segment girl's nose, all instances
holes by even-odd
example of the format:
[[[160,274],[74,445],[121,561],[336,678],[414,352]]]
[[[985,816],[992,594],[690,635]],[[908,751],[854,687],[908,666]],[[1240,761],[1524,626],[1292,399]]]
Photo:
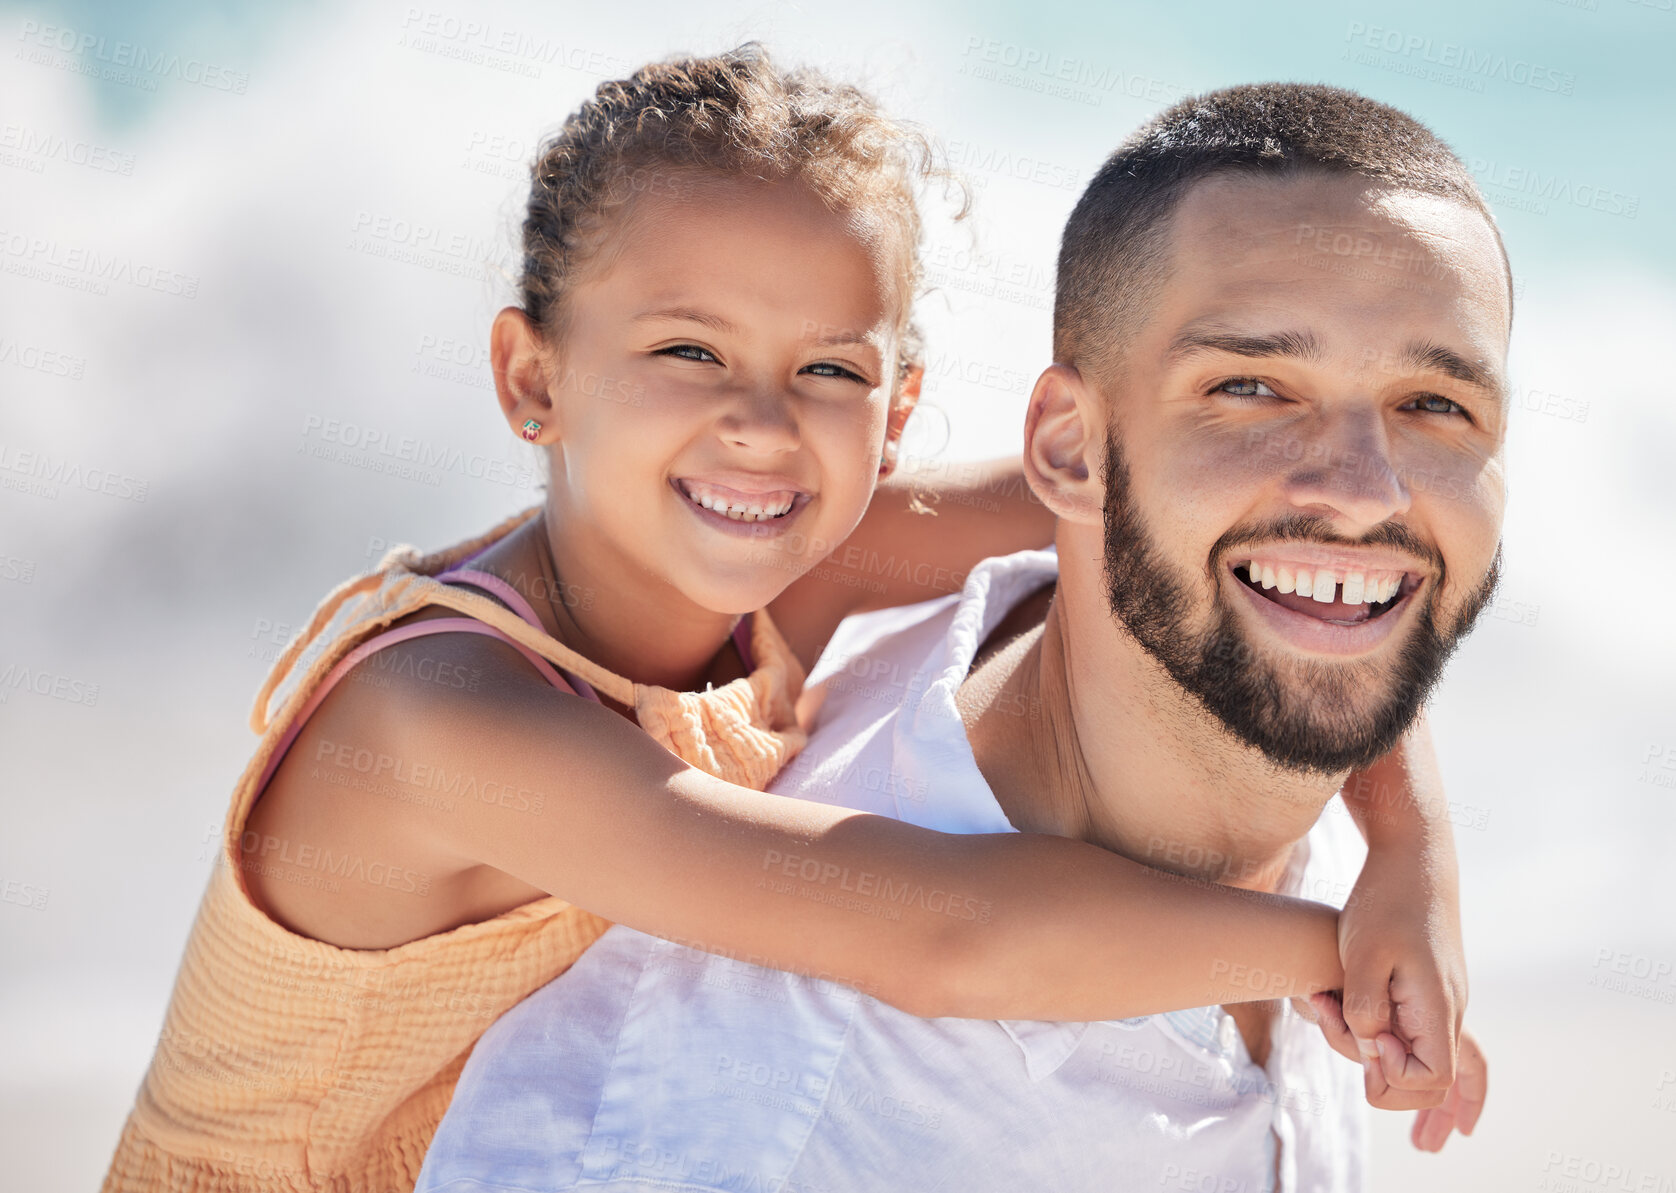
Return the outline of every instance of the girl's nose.
[[[800,430],[789,396],[771,387],[740,387],[718,423],[718,434],[727,443],[755,453],[772,454],[796,450],[801,444]]]

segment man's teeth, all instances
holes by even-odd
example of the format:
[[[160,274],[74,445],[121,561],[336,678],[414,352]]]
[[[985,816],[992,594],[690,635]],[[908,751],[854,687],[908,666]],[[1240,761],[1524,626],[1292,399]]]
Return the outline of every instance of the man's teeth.
[[[1404,573],[1373,573],[1330,568],[1308,569],[1249,560],[1244,567],[1251,582],[1265,588],[1312,598],[1320,603],[1332,603],[1336,596],[1346,604],[1382,604],[1393,598],[1401,587]]]
[[[782,516],[788,512],[794,503],[794,499],[789,497],[768,502],[750,503],[731,502],[711,495],[688,492],[689,499],[705,508],[724,515],[731,520],[750,522],[761,522]]]

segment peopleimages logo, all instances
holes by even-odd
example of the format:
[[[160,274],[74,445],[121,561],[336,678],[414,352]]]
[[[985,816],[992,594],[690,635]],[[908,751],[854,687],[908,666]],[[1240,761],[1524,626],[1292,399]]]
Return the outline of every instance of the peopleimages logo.
[[[135,162],[134,155],[85,140],[71,139],[52,132],[9,122],[0,127],[0,150],[15,151],[37,165],[54,160],[99,171],[128,176],[132,174]],[[0,161],[7,161],[8,155],[0,155]]]
[[[42,496],[57,497],[59,486],[142,502],[149,496],[149,481],[32,449],[22,448],[0,442],[0,488],[30,491]]]
[[[1567,96],[1574,94],[1576,80],[1572,73],[1493,51],[1485,51],[1447,41],[1435,41],[1431,36],[1353,21],[1348,24],[1346,39],[1351,45],[1397,57],[1409,57],[1477,79],[1489,79]]]
[[[209,63],[197,58],[166,51],[157,51],[135,43],[26,19],[22,23],[18,39],[37,51],[56,52],[80,60],[78,73],[109,75],[110,81],[131,84],[148,84],[147,90],[155,89],[155,79],[165,78],[241,95],[248,89],[249,74]]]
[[[1107,93],[1161,105],[1174,102],[1186,92],[1177,84],[1044,48],[975,35],[967,37],[957,74],[1098,107]]]
[[[1469,167],[1479,184],[1488,190],[1507,192],[1517,201],[1511,205],[1540,214],[1546,214],[1550,203],[1634,219],[1639,213],[1640,196],[1595,183],[1574,181],[1557,173],[1544,173],[1542,169],[1481,158],[1471,158]]]
[[[535,470],[506,459],[490,457],[408,435],[393,435],[385,430],[312,413],[305,416],[299,450],[302,454],[439,486],[444,472],[524,490],[534,487],[538,479]]]
[[[197,297],[199,278],[152,262],[140,261],[121,253],[106,254],[86,246],[64,244],[53,238],[0,227],[0,269],[15,275],[64,284],[76,282],[75,288],[88,289],[97,294],[107,294],[110,283],[121,283],[160,293],[191,299]]]

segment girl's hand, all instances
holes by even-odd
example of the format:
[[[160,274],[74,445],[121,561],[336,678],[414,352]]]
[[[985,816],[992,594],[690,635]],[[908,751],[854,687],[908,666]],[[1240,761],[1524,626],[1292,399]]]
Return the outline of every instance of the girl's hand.
[[[1340,951],[1345,973],[1342,1014],[1366,1069],[1369,1103],[1383,1109],[1415,1109],[1439,1106],[1456,1083],[1458,1043],[1467,996],[1467,978],[1456,904],[1452,853],[1448,853],[1446,874],[1431,850],[1372,851],[1339,919]]]
[[[1411,1131],[1411,1143],[1420,1150],[1435,1152],[1441,1149],[1453,1129],[1465,1136],[1472,1135],[1487,1096],[1487,1062],[1475,1038],[1464,1030],[1459,1033],[1454,1080],[1438,1104],[1421,1107]],[[1313,995],[1300,1010],[1318,1023],[1332,1048],[1354,1060],[1360,1051],[1345,1021],[1337,993],[1325,992]],[[1401,1066],[1401,1042],[1388,1033],[1378,1038],[1378,1061],[1363,1060],[1370,1103],[1387,1109],[1401,1108],[1389,1103],[1390,1087],[1384,1076],[1392,1065]]]
[[[1468,995],[1458,902],[1458,881],[1453,835],[1429,729],[1422,714],[1403,740],[1384,757],[1349,777],[1340,795],[1368,841],[1369,854],[1339,921],[1339,944],[1344,973],[1342,1018],[1366,1070],[1369,1102],[1385,1110],[1439,1107],[1455,1084],[1461,1023]]]
[[[1487,1064],[1476,1040],[1471,1034],[1463,1031],[1460,1035],[1457,1059],[1457,1076],[1441,1107],[1423,1109],[1418,1113],[1411,1135],[1412,1144],[1418,1149],[1433,1152],[1440,1151],[1453,1129],[1458,1129],[1463,1136],[1470,1136],[1477,1122],[1487,1095]]]

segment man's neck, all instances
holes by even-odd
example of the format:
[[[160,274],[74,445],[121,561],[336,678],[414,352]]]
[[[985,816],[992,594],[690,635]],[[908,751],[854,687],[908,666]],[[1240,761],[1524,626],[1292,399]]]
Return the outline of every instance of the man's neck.
[[[1342,777],[1302,776],[1280,769],[1231,736],[1116,624],[1097,585],[1063,575],[1050,605],[1039,595],[1020,604],[981,652],[957,698],[978,765],[1010,820],[1018,829],[1080,838],[1156,868],[1253,889],[1274,890],[1285,873],[1295,843],[1307,833]]]

